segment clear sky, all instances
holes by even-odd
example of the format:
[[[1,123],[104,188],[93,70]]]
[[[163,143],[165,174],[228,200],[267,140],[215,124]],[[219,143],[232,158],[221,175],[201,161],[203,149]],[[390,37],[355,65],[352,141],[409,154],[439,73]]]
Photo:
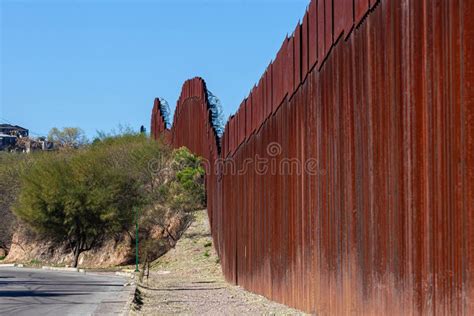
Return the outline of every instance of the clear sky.
[[[275,55],[287,33],[292,33],[310,0],[158,0],[154,1],[118,0],[62,0],[52,1],[30,0],[1,0],[0,90],[0,122],[6,121],[29,128],[33,134],[45,135],[53,127],[82,127],[89,137],[93,137],[97,130],[110,131],[120,124],[138,129],[142,124],[149,129],[151,109],[155,97],[165,97],[173,111],[184,81],[195,76],[203,77],[211,91],[221,99],[226,117],[235,111]]]

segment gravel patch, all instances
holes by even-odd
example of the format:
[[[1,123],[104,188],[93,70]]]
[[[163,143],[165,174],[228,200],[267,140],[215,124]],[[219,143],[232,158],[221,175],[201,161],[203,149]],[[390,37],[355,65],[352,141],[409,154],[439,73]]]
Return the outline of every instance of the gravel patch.
[[[269,300],[262,296],[248,292],[241,288],[225,282],[216,253],[213,246],[206,211],[200,211],[195,214],[196,219],[178,242],[175,248],[157,261],[153,263],[149,278],[145,278],[138,286],[135,298],[135,304],[130,313],[132,315],[170,315],[174,314],[197,315],[305,315],[301,312]]]

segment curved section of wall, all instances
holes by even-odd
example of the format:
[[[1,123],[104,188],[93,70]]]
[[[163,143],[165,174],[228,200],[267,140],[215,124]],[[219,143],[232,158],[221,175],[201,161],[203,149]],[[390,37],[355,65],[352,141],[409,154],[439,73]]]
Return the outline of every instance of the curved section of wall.
[[[185,82],[169,136],[174,146],[186,146],[206,159],[208,173],[206,182],[209,211],[213,235],[225,276],[230,281],[272,299],[306,311],[324,314],[474,314],[474,62],[474,2],[457,0],[436,2],[430,1],[312,0],[302,22],[284,43],[256,86],[227,123],[219,145],[210,121],[204,80],[197,78]],[[161,128],[159,111],[153,109],[152,130],[155,138],[166,131]]]
[[[164,141],[169,142],[170,135],[170,131],[171,130],[167,129],[166,122],[164,117],[164,113],[162,113],[161,108],[161,102],[159,98],[155,98],[153,107],[152,111],[151,122],[151,137],[157,140],[160,137],[164,138]]]
[[[215,163],[219,156],[219,151],[220,145],[212,121],[211,107],[208,101],[207,90],[206,85],[203,79],[197,77],[186,81],[183,85],[181,94],[178,100],[174,116],[171,130],[166,129],[166,124],[160,109],[159,99],[155,99],[155,103],[153,108],[151,124],[152,136],[155,139],[162,137],[173,146],[177,148],[184,146],[203,158],[206,169],[206,190],[208,214],[212,226],[213,213],[218,207],[219,202],[217,188],[216,173]],[[217,240],[216,235],[214,239]]]

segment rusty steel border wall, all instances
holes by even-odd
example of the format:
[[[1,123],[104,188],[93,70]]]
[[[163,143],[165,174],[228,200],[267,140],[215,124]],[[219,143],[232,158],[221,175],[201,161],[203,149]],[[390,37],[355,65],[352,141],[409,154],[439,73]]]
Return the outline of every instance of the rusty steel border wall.
[[[292,35],[285,39],[274,60],[228,122],[219,145],[211,122],[205,82],[199,77],[185,82],[178,102],[171,130],[167,130],[156,99],[152,114],[152,134],[155,139],[163,136],[176,147],[185,146],[205,158],[208,163],[206,182],[208,209],[214,241],[226,280],[271,299],[312,313],[329,314],[474,314],[474,18],[474,1],[464,0],[441,1],[421,0],[313,0]],[[257,166],[256,159],[268,167]]]

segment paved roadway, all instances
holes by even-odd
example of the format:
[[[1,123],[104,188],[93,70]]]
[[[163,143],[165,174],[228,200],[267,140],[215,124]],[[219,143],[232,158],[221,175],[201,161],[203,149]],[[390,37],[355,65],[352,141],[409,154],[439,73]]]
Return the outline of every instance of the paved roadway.
[[[127,279],[109,274],[86,274],[71,272],[62,272],[33,269],[0,267],[0,315],[116,315],[122,313],[128,299],[131,287],[129,286],[123,287]]]

